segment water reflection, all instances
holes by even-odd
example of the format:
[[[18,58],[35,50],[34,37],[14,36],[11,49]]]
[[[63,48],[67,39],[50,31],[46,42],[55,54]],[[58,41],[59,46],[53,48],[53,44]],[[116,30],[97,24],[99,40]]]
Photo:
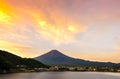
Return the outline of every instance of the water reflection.
[[[107,73],[93,72],[41,72],[39,73],[20,73],[12,74],[0,75],[0,79],[120,79],[120,73]]]

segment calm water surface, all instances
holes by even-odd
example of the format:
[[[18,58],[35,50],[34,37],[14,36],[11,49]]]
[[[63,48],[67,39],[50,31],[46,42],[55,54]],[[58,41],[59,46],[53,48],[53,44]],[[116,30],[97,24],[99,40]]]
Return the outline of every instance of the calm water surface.
[[[120,79],[120,73],[109,73],[105,72],[107,73],[99,72],[40,72],[38,73],[20,73],[12,74],[0,75],[0,79]]]

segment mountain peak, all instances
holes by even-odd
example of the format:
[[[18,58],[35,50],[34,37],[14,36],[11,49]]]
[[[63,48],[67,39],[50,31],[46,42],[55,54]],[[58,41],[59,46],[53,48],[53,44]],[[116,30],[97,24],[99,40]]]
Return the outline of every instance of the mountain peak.
[[[47,53],[55,53],[53,54],[58,53],[62,53],[60,51],[56,50],[52,50]]]
[[[71,60],[71,57],[68,56],[57,50],[52,50],[47,53],[37,57],[35,57],[35,59],[44,63],[45,64],[47,64],[52,65],[50,64],[55,65],[57,65],[53,63],[57,63],[60,64],[58,63],[64,64],[65,61],[65,63],[69,61]],[[67,61],[67,60],[68,60],[68,61]]]
[[[52,50],[47,53],[42,55],[45,56],[50,56],[54,57],[58,56],[56,57],[61,56],[66,56],[64,54],[57,50]]]
[[[52,52],[56,51],[54,52],[60,52],[58,50],[55,49],[53,50],[50,51]]]

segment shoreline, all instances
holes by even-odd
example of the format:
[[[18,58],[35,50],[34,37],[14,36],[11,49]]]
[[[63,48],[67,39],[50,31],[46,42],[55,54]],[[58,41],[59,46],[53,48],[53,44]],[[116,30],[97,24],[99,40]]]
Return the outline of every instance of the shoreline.
[[[84,72],[82,73],[87,72],[91,72],[95,73],[93,72],[104,73],[120,73],[120,72],[115,72],[103,71],[38,71],[40,72],[36,71],[31,71],[25,72],[26,71],[22,72],[10,72],[4,73],[0,73],[0,75],[5,74],[10,74],[23,73],[34,73],[47,72]]]

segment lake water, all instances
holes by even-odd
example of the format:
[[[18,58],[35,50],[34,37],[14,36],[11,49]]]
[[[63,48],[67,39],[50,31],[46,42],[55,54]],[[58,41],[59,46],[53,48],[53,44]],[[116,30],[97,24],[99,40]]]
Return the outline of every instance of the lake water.
[[[120,73],[114,73],[100,72],[41,72],[37,73],[20,73],[10,74],[6,74],[0,75],[0,79],[120,79]]]

